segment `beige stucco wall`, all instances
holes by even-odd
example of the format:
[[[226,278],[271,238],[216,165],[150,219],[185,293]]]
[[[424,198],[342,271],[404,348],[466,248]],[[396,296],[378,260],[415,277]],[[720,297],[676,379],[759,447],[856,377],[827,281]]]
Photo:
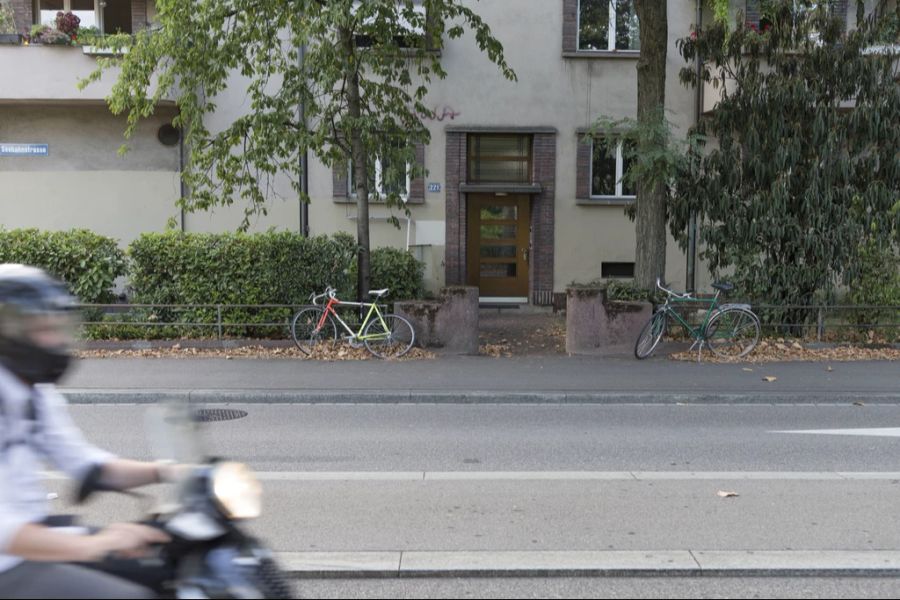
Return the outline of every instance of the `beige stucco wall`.
[[[635,117],[637,58],[566,59],[562,58],[562,3],[558,0],[466,0],[491,27],[504,46],[508,61],[518,74],[518,82],[508,82],[476,45],[471,33],[449,42],[442,56],[448,79],[434,81],[426,102],[440,118],[427,120],[433,141],[426,149],[427,182],[441,184],[441,192],[426,192],[426,204],[412,206],[410,223],[402,211],[371,207],[371,237],[373,245],[411,246],[429,264],[427,276],[434,288],[443,280],[446,175],[445,170],[445,132],[446,126],[551,127],[557,130],[555,200],[555,291],[561,291],[569,282],[599,278],[602,261],[632,261],[634,256],[634,226],[619,207],[580,206],[575,203],[576,129],[587,126],[598,116]],[[124,158],[116,156],[125,122],[108,114],[100,101],[108,92],[112,77],[79,93],[70,74],[87,75],[95,61],[72,48],[0,48],[0,68],[14,69],[28,86],[20,92],[0,82],[0,141],[50,143],[51,155],[45,158],[0,158],[0,202],[6,203],[0,221],[6,226],[57,228],[85,226],[129,242],[139,231],[163,228],[168,217],[181,217],[174,204],[179,194],[177,149],[163,148],[156,139],[155,130],[167,117],[162,116],[143,125],[133,141],[133,152]],[[667,101],[670,117],[682,133],[694,118],[694,94],[676,80],[681,63],[674,40],[687,33],[694,16],[694,3],[669,0],[670,38]],[[331,171],[313,159],[310,172],[310,233],[356,232],[355,206],[333,203]],[[273,181],[273,199],[267,206],[268,214],[251,218],[250,231],[277,229],[300,230],[300,208],[295,194],[283,176]],[[244,206],[238,198],[234,205],[185,216],[184,227],[189,231],[235,230],[244,218]],[[217,101],[220,110],[207,123],[214,132],[247,109],[244,80],[235,75],[228,90]],[[667,279],[684,283],[685,258],[673,243],[669,243]],[[78,199],[64,206],[50,199],[68,194]],[[34,98],[51,99],[57,106],[33,105]],[[25,206],[13,204],[20,197],[41,198]],[[386,221],[392,213],[401,219],[400,230]],[[65,77],[45,77],[56,69]],[[10,102],[30,105],[9,107]]]
[[[112,116],[103,105],[49,105],[8,105],[0,107],[0,142],[48,143],[50,155],[30,157],[0,157],[0,225],[7,228],[31,227],[54,230],[82,227],[116,238],[125,245],[142,232],[164,229],[170,217],[180,217],[175,205],[180,193],[178,147],[165,147],[155,138],[158,127],[170,120],[171,115],[160,114],[142,123],[133,140],[129,143],[130,151],[122,157],[117,153],[123,143],[124,119]]]
[[[431,238],[436,225],[445,222],[445,130],[446,126],[553,127],[557,131],[554,289],[561,292],[571,281],[585,281],[600,278],[602,262],[634,261],[634,225],[625,215],[622,207],[576,205],[576,171],[577,129],[591,124],[599,115],[636,118],[636,58],[563,59],[562,54],[562,2],[542,0],[514,0],[515,11],[508,2],[469,2],[492,28],[519,80],[515,83],[505,80],[497,68],[478,49],[471,34],[449,42],[441,58],[449,77],[433,83],[426,102],[443,120],[428,120],[432,140],[426,151],[427,182],[441,183],[441,193],[426,192],[426,205],[411,207],[413,221],[427,222],[422,241],[414,224],[412,242],[443,242]],[[669,2],[670,42],[668,57],[667,100],[668,117],[683,134],[694,119],[695,93],[679,84],[676,72],[684,65],[675,47],[675,39],[687,33],[694,18],[694,3]],[[339,230],[355,231],[355,208],[332,203],[331,172],[319,163],[312,165],[310,223],[313,233],[329,233]],[[371,228],[373,244],[387,243],[400,247],[406,242],[406,225],[399,232],[377,218],[388,213],[382,208],[374,208]],[[685,256],[671,239],[667,254],[667,280],[685,285]],[[443,244],[435,244],[433,251],[443,256]]]

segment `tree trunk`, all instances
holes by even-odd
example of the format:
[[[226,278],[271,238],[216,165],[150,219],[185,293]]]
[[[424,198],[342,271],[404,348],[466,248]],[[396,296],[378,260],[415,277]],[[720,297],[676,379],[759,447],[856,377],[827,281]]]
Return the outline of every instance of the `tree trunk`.
[[[353,126],[350,134],[351,156],[355,180],[355,188],[357,199],[357,301],[364,302],[368,296],[370,281],[370,256],[368,186],[368,171],[370,167],[358,126]],[[346,50],[347,77],[348,117],[353,121],[358,121],[361,115],[361,105],[359,76],[355,66],[353,40],[352,32],[342,28],[339,33]]]
[[[667,0],[635,0],[640,30],[640,57],[637,67],[637,117],[639,124],[645,131],[656,122],[660,128],[664,119],[666,62],[668,37],[667,24]],[[636,239],[635,284],[646,289],[654,288],[656,277],[664,277],[667,239],[666,230],[666,186],[640,180],[637,185],[636,208]],[[653,136],[652,140],[647,136],[638,148],[638,153],[645,153],[658,143],[664,143],[662,137]]]

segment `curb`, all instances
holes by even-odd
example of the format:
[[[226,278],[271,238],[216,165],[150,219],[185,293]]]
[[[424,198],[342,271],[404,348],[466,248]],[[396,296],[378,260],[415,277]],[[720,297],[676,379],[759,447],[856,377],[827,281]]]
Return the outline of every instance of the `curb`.
[[[445,552],[420,551],[368,552],[289,552],[275,553],[283,569],[295,578],[397,578],[420,577],[644,577],[648,576],[707,577],[845,577],[849,576],[894,577],[900,575],[900,551],[704,551],[692,550],[652,551],[467,551]]]
[[[724,404],[804,404],[812,405],[900,404],[900,393],[892,392],[745,392],[741,393],[689,392],[601,392],[567,391],[527,392],[497,390],[492,391],[366,390],[230,390],[197,389],[193,390],[137,389],[97,389],[61,388],[62,392],[71,404],[143,404],[176,401],[198,404],[473,404],[650,404],[658,405],[689,404],[707,405]]]

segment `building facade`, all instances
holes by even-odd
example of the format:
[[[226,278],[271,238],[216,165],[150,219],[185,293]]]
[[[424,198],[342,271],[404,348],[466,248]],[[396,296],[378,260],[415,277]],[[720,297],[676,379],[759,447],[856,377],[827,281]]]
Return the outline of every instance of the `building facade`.
[[[634,266],[635,228],[623,210],[635,197],[621,176],[627,167],[620,148],[608,155],[601,140],[585,140],[585,132],[599,116],[636,118],[637,73],[641,42],[632,0],[470,0],[473,9],[490,25],[519,81],[510,83],[478,49],[469,35],[448,42],[441,56],[448,78],[433,83],[426,101],[432,111],[423,117],[432,139],[418,154],[428,172],[424,180],[407,183],[409,218],[399,212],[400,230],[388,222],[390,210],[376,204],[370,210],[372,244],[410,248],[426,264],[427,285],[433,289],[445,284],[477,285],[486,301],[549,303],[571,283],[630,276]],[[112,115],[104,104],[116,75],[107,71],[101,81],[79,90],[76,83],[95,69],[96,58],[88,47],[21,45],[0,48],[0,223],[5,228],[32,227],[47,229],[88,228],[127,244],[143,231],[159,231],[173,222],[186,231],[224,231],[236,229],[244,215],[239,205],[186,215],[175,207],[182,190],[179,175],[183,149],[170,123],[177,110],[173,102],[164,103],[156,115],[142,124],[122,156],[124,117]],[[71,10],[103,31],[133,31],[149,26],[155,15],[154,0],[10,0],[21,30],[54,17],[57,10]],[[669,38],[666,96],[667,117],[682,135],[711,104],[709,90],[698,91],[680,85],[677,72],[685,65],[676,48],[676,39],[689,35],[698,18],[697,1],[668,0]],[[309,169],[309,232],[313,235],[356,230],[356,208],[348,184],[349,175],[312,160]],[[252,230],[300,230],[301,206],[285,180],[265,215],[253,221]],[[221,98],[211,128],[246,110],[241,81],[238,77]],[[665,277],[680,288],[686,280],[687,257],[670,238]],[[735,2],[733,8],[754,16],[752,3]],[[697,288],[707,288],[707,273],[697,269]]]

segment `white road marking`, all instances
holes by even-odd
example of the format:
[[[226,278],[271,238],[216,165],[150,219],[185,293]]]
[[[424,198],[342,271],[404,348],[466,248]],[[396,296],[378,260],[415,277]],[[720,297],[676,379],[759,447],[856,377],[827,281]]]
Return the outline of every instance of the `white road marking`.
[[[806,430],[784,430],[772,431],[769,433],[784,433],[803,434],[826,435],[863,436],[894,437],[900,437],[900,427],[892,428],[867,428],[845,429],[828,429]]]

